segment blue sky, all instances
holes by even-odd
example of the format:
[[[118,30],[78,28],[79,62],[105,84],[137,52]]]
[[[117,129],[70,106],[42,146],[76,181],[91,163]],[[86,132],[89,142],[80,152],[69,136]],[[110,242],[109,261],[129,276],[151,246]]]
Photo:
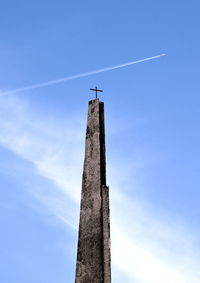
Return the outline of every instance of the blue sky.
[[[199,114],[199,52],[200,48],[199,31],[199,1],[126,1],[15,1],[7,1],[1,2],[0,17],[0,184],[1,191],[0,206],[0,283],[69,283],[74,282],[82,168],[84,155],[84,142],[88,100],[94,97],[88,88],[97,86],[103,89],[102,99],[105,103],[107,160],[107,180],[110,187],[111,213],[112,273],[113,283],[200,283],[199,260],[200,245],[199,204],[199,181],[200,137],[198,130],[200,121]],[[165,57],[125,68],[95,75],[40,89],[15,94],[3,95],[5,91],[29,85],[161,54],[166,53]]]

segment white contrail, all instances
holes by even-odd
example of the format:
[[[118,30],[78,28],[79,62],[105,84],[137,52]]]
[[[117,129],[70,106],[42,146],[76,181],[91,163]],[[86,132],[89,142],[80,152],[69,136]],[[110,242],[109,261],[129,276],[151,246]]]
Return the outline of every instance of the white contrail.
[[[166,55],[167,54],[161,54],[159,55],[142,59],[139,60],[113,66],[104,68],[97,70],[87,72],[80,74],[75,75],[62,78],[45,82],[32,85],[15,89],[11,90],[1,93],[1,95],[15,93],[24,92],[22,91],[30,90],[43,87],[48,86],[55,84],[59,84],[59,83],[67,81],[84,77],[100,73],[109,71],[120,68],[135,64],[159,58]]]

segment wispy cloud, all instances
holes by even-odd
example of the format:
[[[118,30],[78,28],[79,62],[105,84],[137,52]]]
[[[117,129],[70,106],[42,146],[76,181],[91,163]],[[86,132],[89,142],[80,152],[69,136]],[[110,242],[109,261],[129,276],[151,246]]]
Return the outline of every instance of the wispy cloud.
[[[115,265],[130,278],[130,282],[143,283],[149,282],[158,283],[166,283],[170,282],[175,283],[187,283],[191,282],[195,283],[199,282],[200,274],[198,266],[199,256],[195,248],[196,242],[195,238],[188,224],[174,215],[166,214],[166,212],[160,210],[153,213],[152,210],[148,204],[120,194],[113,195],[112,215],[112,246],[113,264]]]
[[[72,198],[77,200],[79,197],[79,188],[73,185],[73,189],[68,185],[77,180],[74,174],[76,172],[80,173],[82,165],[78,162],[83,155],[83,154],[79,145],[83,145],[81,140],[82,132],[79,125],[79,121],[74,119],[74,121],[66,121],[64,125],[59,121],[52,120],[46,121],[44,116],[41,120],[36,118],[37,115],[33,116],[27,104],[13,96],[1,97],[1,104],[0,113],[1,117],[0,126],[1,130],[0,137],[0,144],[17,154],[21,157],[33,163],[38,173],[45,177],[50,179],[56,184],[58,188],[62,190]]]
[[[119,277],[124,278],[124,282],[147,283],[198,283],[200,278],[199,267],[198,268],[200,258],[196,251],[196,241],[195,236],[188,224],[176,216],[159,209],[152,209],[150,204],[136,198],[137,196],[128,196],[120,189],[123,185],[117,177],[117,168],[115,172],[115,164],[112,164],[112,176],[108,176],[111,189],[111,220],[112,254],[113,270],[120,275],[113,277],[116,283],[123,282]],[[0,144],[16,154],[23,159],[33,164],[37,174],[49,180],[53,184],[55,189],[59,192],[56,198],[51,197],[39,190],[35,190],[31,191],[32,195],[38,199],[60,219],[64,223],[76,229],[77,225],[74,221],[74,216],[70,209],[75,207],[78,211],[78,201],[80,197],[81,178],[84,146],[83,142],[84,131],[85,125],[73,117],[70,117],[70,121],[65,120],[65,127],[60,119],[51,120],[51,118],[39,117],[31,112],[28,102],[20,100],[12,94],[11,96],[2,96],[0,106]],[[68,208],[61,198],[64,194],[68,201]],[[127,168],[122,168],[126,172]]]
[[[81,187],[82,164],[84,145],[82,140],[83,130],[80,126],[81,122],[75,118],[65,121],[64,125],[62,122],[50,117],[46,121],[45,117],[38,117],[30,109],[28,103],[17,98],[16,96],[10,95],[1,97],[0,116],[1,116],[0,125],[0,144],[4,147],[16,154],[21,158],[31,163],[34,169],[34,174],[36,173],[40,176],[52,182],[54,189],[49,188],[47,193],[45,186],[37,186],[26,182],[26,187],[33,196],[41,202],[49,209],[60,219],[75,229],[77,229],[77,214],[74,210],[78,205]]]

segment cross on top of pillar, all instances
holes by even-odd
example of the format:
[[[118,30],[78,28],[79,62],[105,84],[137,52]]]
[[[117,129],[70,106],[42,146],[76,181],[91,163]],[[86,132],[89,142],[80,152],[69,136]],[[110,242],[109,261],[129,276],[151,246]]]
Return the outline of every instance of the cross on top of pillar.
[[[96,92],[95,95],[96,100],[98,98],[97,94],[99,93],[97,92],[103,92],[103,90],[98,89],[97,86],[93,89],[94,88],[90,88],[91,91],[95,91]]]

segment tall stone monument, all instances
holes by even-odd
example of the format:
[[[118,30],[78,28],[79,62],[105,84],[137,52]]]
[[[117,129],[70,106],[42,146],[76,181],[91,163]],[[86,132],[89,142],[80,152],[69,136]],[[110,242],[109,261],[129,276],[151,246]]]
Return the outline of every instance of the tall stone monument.
[[[77,259],[75,283],[111,283],[111,271],[110,248],[110,232],[109,199],[109,189],[106,185],[106,169],[105,146],[104,113],[104,103],[99,101],[96,95],[96,99],[89,101],[87,127],[86,134],[85,155],[83,175],[80,216],[79,233]]]

